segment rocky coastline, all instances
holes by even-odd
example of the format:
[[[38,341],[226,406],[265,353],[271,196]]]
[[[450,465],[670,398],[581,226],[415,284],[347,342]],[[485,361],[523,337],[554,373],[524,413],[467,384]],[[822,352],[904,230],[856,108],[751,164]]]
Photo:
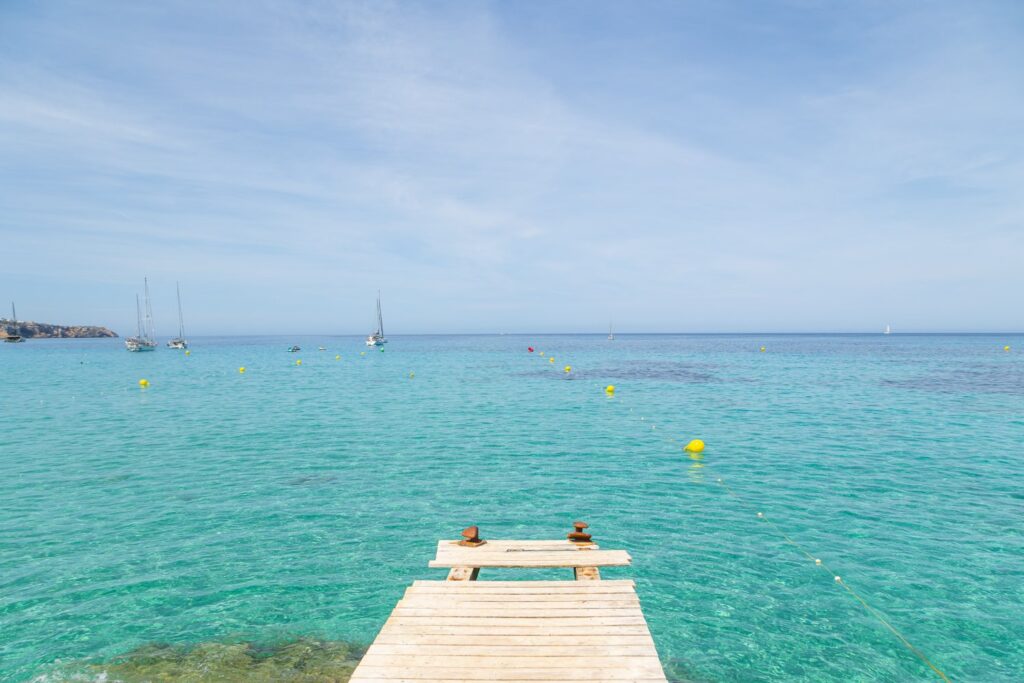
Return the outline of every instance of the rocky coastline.
[[[107,328],[99,326],[74,325],[68,326],[34,322],[30,321],[20,321],[15,325],[9,320],[2,320],[0,324],[0,339],[17,334],[27,339],[40,338],[112,338],[118,337],[117,333]]]

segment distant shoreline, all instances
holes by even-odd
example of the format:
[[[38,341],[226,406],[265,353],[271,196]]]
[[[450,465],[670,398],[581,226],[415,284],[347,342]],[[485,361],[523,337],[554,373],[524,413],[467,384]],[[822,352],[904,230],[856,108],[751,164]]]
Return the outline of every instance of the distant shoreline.
[[[68,326],[26,321],[14,323],[9,320],[5,320],[0,323],[0,338],[19,335],[26,339],[45,338],[118,338],[117,333],[105,327],[99,326],[92,326],[72,325]]]
[[[645,337],[874,337],[893,338],[959,336],[995,337],[1024,335],[1024,331],[940,332],[894,332],[888,336],[878,332],[774,332],[616,332],[616,338]],[[67,326],[30,322],[18,322],[16,331],[26,339],[69,338],[119,338],[118,334],[108,328],[100,326]],[[606,337],[606,332],[472,332],[452,333],[429,332],[388,335],[397,338],[438,337],[497,337],[524,338],[563,337]],[[278,338],[282,339],[335,338],[365,339],[365,334],[328,332],[296,332],[267,334],[251,333],[222,333],[190,335],[193,339],[233,338],[240,339]],[[12,326],[9,320],[0,319],[0,339],[10,335]]]

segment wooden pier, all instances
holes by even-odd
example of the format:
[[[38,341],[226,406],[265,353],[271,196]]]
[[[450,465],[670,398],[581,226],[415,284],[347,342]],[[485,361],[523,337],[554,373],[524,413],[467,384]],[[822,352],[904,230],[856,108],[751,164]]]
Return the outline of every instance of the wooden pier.
[[[600,567],[630,565],[631,557],[623,550],[600,550],[583,531],[586,525],[577,524],[576,541],[481,541],[475,527],[466,530],[463,541],[441,541],[430,567],[451,569],[446,581],[416,581],[408,588],[352,676],[352,683],[401,681],[667,681],[631,580],[601,580]],[[481,568],[550,568],[573,569],[574,581],[477,581]]]

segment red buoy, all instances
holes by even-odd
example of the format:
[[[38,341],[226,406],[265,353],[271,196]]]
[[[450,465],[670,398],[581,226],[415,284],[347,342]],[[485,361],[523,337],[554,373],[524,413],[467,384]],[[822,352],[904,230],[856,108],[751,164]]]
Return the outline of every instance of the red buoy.
[[[528,352],[534,352],[534,348],[531,346],[532,347],[528,347]]]

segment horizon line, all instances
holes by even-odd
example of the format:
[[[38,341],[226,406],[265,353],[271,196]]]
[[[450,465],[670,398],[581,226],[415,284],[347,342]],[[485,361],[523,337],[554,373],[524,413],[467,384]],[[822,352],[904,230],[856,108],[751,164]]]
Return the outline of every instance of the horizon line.
[[[895,332],[888,333],[871,331],[753,331],[743,332],[616,332],[614,337],[639,336],[883,336],[977,336],[1024,335],[1024,331],[929,331]],[[388,335],[389,338],[434,336],[508,336],[512,337],[547,336],[606,336],[605,332],[418,332]],[[342,337],[365,338],[364,333],[295,332],[266,334],[256,333],[208,333],[185,336],[189,338],[234,337],[258,338],[263,337]],[[118,339],[119,337],[39,337],[35,339]],[[158,339],[166,336],[169,340],[177,335],[155,335]]]

